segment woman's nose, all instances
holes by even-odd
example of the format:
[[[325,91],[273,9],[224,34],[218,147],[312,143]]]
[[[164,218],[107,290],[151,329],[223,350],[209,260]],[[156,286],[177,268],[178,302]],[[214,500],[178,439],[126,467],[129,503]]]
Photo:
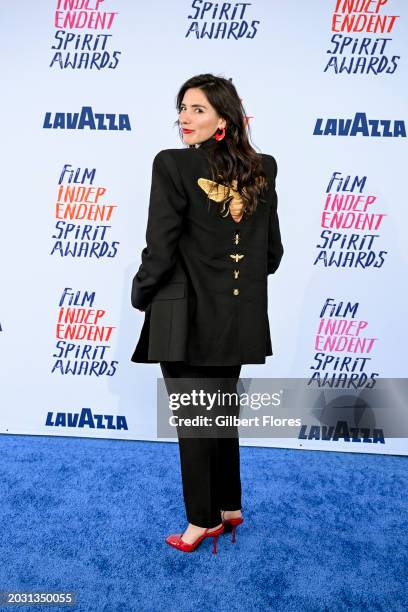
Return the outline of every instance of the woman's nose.
[[[179,117],[180,124],[183,125],[189,123],[190,123],[191,120],[189,116],[186,111],[184,111],[184,110],[180,112]]]

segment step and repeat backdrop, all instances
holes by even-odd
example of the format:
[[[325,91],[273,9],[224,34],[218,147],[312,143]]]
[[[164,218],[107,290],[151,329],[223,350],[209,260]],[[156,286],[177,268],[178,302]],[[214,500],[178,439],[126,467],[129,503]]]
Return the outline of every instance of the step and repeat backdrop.
[[[157,440],[158,365],[130,362],[145,317],[130,304],[131,281],[140,264],[145,235],[153,157],[162,149],[183,147],[176,124],[175,96],[182,83],[195,74],[210,73],[232,79],[245,105],[253,148],[275,156],[278,166],[277,187],[284,254],[280,269],[269,278],[269,314],[274,355],[263,365],[244,365],[241,373],[247,391],[257,379],[301,379],[323,392],[353,381],[354,388],[366,390],[382,379],[396,384],[407,376],[406,284],[408,219],[405,183],[407,172],[407,113],[408,3],[404,0],[255,0],[251,2],[172,1],[128,2],[117,0],[23,0],[3,6],[1,25],[2,65],[2,145],[1,301],[0,308],[1,396],[0,431],[5,433]],[[365,426],[364,407],[347,413],[347,419],[312,409],[291,437],[242,437],[241,444],[355,452],[408,454],[406,427],[395,422],[387,430],[387,411],[382,410]],[[396,402],[408,398],[397,384]]]

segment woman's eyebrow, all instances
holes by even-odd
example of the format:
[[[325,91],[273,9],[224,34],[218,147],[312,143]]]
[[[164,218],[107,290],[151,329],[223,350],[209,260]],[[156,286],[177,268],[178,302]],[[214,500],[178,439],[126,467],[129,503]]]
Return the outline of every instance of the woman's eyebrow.
[[[198,104],[193,104],[190,106],[194,107],[198,107],[207,108],[206,106]],[[181,106],[188,106],[184,103],[181,103]]]

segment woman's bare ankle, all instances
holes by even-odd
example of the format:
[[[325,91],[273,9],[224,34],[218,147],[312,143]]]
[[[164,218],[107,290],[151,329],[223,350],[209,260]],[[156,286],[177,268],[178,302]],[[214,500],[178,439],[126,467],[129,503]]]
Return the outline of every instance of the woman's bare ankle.
[[[196,538],[204,532],[206,528],[200,527],[196,525],[189,523],[187,528],[182,535],[182,540],[189,543],[193,543]],[[209,532],[213,531],[222,526],[221,521],[218,526],[209,528]]]

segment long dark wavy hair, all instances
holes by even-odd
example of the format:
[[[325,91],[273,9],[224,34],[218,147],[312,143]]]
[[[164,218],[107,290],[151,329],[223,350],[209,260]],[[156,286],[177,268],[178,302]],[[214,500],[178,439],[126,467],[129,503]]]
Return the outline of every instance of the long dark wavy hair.
[[[210,74],[200,74],[189,79],[181,86],[176,99],[176,109],[179,114],[185,92],[191,88],[200,88],[206,96],[209,102],[219,115],[226,120],[225,137],[220,141],[211,138],[203,149],[208,159],[213,181],[231,188],[233,179],[237,180],[236,187],[242,199],[244,214],[252,215],[255,211],[262,194],[268,185],[265,173],[262,168],[261,157],[250,144],[247,132],[249,128],[246,123],[246,113],[236,89],[231,80]],[[177,119],[180,136],[182,140],[182,129]]]

